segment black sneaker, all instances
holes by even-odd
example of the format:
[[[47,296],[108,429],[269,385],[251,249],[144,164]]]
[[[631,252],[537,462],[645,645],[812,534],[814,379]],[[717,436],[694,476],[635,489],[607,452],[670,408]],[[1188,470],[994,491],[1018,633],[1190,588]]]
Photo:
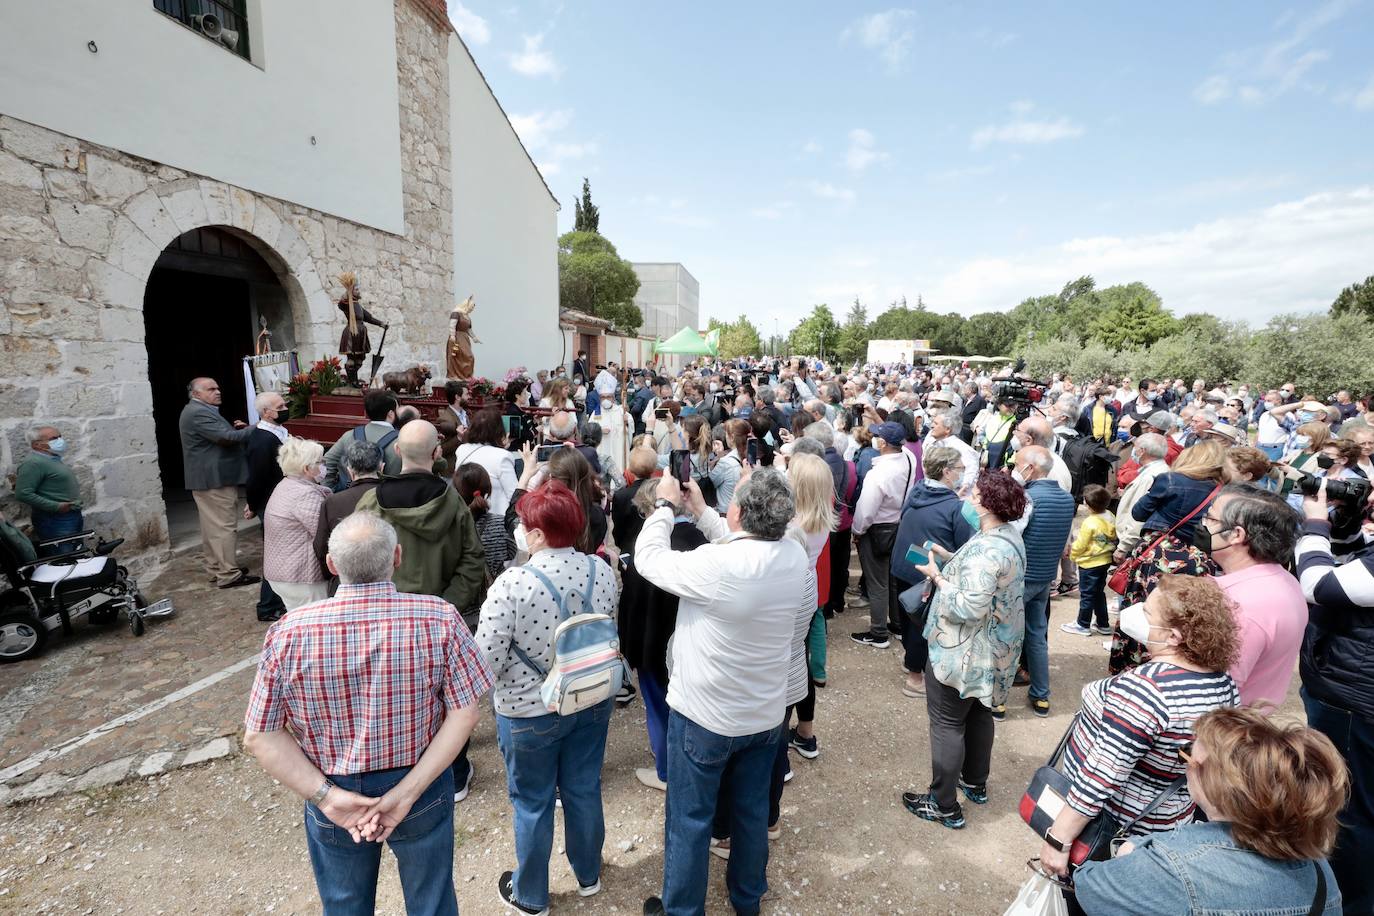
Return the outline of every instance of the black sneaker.
[[[905,808],[911,813],[923,819],[941,824],[949,829],[962,829],[967,825],[961,810],[956,802],[953,812],[940,809],[934,797],[928,793],[922,794],[908,792],[902,794],[902,801]]]
[[[1063,596],[1071,594],[1078,591],[1078,583],[1061,583],[1056,589],[1056,596]]]
[[[890,644],[888,635],[878,636],[869,631],[864,631],[851,634],[851,640],[858,644],[869,646],[876,648],[887,648]]]
[[[1034,714],[1041,718],[1047,718],[1050,713],[1050,703],[1048,699],[1028,698],[1030,707]]]
[[[666,912],[661,898],[655,896],[646,899],[643,906],[643,916],[665,916]]]
[[[816,759],[819,755],[818,742],[814,735],[809,738],[803,738],[798,733],[794,726],[789,732],[789,745],[806,759]]]
[[[528,916],[548,916],[550,910],[547,906],[541,909],[536,909],[520,903],[513,898],[513,871],[507,871],[502,873],[498,881],[498,892],[503,903],[511,909],[519,913],[528,914]]]
[[[996,722],[1004,721],[1006,717],[1006,704],[998,704],[990,707],[990,712],[992,719]]]
[[[637,695],[637,689],[627,680],[625,680],[615,698],[616,705],[623,707],[631,703]]]
[[[958,782],[958,787],[969,801],[975,804],[983,805],[988,802],[987,788],[986,784],[976,786],[968,784],[961,779]]]

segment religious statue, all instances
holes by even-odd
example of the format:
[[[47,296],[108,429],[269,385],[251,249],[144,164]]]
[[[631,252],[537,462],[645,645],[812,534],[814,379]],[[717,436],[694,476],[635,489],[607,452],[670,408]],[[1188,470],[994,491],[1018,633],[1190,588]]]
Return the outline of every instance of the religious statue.
[[[345,272],[338,277],[344,288],[344,294],[337,303],[339,310],[345,315],[347,322],[341,336],[339,352],[346,357],[345,367],[348,385],[354,388],[359,388],[358,372],[364,358],[371,350],[371,344],[365,324],[371,324],[385,329],[389,327],[388,323],[374,317],[361,303],[361,287],[353,272]]]
[[[475,365],[472,343],[482,343],[472,331],[473,325],[470,317],[476,306],[474,297],[470,294],[463,302],[458,304],[449,317],[454,323],[448,344],[447,357],[447,375],[449,379],[463,380],[473,377]]]

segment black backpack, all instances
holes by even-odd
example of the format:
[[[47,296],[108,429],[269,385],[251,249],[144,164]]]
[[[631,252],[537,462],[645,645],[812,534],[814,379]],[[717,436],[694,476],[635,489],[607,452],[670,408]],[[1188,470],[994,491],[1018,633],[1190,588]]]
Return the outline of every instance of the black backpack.
[[[1071,492],[1076,504],[1081,504],[1085,487],[1091,484],[1106,486],[1112,464],[1118,457],[1108,450],[1099,440],[1079,435],[1063,438],[1060,454],[1071,475],[1072,485]]]

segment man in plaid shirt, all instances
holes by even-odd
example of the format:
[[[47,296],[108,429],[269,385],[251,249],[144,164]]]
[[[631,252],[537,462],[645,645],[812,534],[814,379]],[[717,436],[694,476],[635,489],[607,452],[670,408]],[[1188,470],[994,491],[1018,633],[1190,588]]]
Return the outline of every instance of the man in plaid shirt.
[[[246,715],[245,745],[270,775],[307,800],[305,818],[308,848],[325,914],[373,912],[382,841],[388,841],[397,859],[408,914],[458,914],[452,875],[454,786],[450,766],[481,714],[476,702],[492,687],[493,675],[453,606],[436,596],[397,593],[390,576],[403,560],[393,527],[376,515],[358,511],[341,522],[330,537],[327,564],[342,583],[335,597],[296,609],[269,628]]]

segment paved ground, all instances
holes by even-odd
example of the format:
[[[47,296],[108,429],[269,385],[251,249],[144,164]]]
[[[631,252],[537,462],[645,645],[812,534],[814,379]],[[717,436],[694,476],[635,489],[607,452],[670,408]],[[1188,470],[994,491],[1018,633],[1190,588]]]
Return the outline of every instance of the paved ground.
[[[1007,722],[999,726],[988,807],[966,806],[969,827],[957,833],[913,818],[900,807],[899,792],[926,784],[930,769],[924,704],[901,696],[900,650],[860,648],[846,637],[861,624],[852,611],[836,619],[830,636],[830,686],[821,692],[817,718],[822,754],[815,762],[792,757],[796,776],[784,798],[784,835],[772,848],[767,913],[1002,913],[1026,874],[1024,863],[1038,848],[1014,810],[1028,778],[1069,722],[1080,685],[1106,672],[1101,640],[1066,636],[1057,630],[1077,602],[1056,601],[1051,640],[1055,709],[1048,721],[1034,718],[1024,706],[1024,690],[1015,691]],[[310,913],[319,911],[301,828],[301,804],[238,752],[207,764],[0,809],[0,913]],[[180,557],[148,591],[151,598],[174,596],[181,611],[135,640],[125,626],[56,643],[42,660],[0,668],[0,768],[235,663],[258,650],[263,628],[251,619],[255,592],[209,590],[191,557]],[[606,868],[601,896],[583,901],[557,842],[551,872],[555,912],[636,914],[662,878],[662,796],[634,781],[633,768],[650,764],[639,702],[613,718],[605,767]],[[494,891],[497,875],[514,864],[510,811],[491,717],[485,718],[474,739],[475,791],[457,810],[455,876],[461,909],[468,914],[503,913]],[[219,734],[237,737],[252,668],[35,770],[75,773],[137,753],[199,746]],[[386,856],[377,911],[404,912],[393,861]],[[713,859],[709,913],[730,912],[723,890],[723,863]]]

